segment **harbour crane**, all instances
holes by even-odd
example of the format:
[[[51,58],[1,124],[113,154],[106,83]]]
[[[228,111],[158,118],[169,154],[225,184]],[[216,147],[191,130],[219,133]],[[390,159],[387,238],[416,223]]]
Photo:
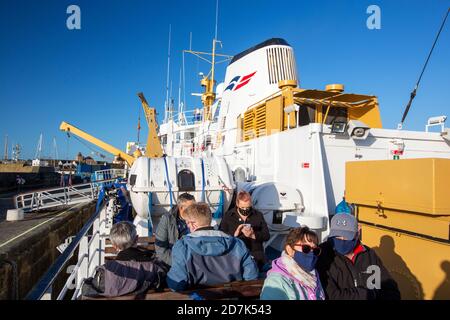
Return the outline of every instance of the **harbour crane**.
[[[68,123],[63,121],[60,126],[60,130],[73,134],[91,143],[107,152],[119,157],[125,161],[131,167],[133,163],[138,157],[142,156],[142,154],[138,148],[132,156],[123,151],[99,139]]]
[[[145,156],[152,158],[158,158],[163,156],[163,152],[161,144],[157,134],[156,110],[148,105],[147,101],[143,93],[141,92],[137,94],[141,101],[145,116],[148,126],[149,130],[147,139],[147,143],[145,152]]]

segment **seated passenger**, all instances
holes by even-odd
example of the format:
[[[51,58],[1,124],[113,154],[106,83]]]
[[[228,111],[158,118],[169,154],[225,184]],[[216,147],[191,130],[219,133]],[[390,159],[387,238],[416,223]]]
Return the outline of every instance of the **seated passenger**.
[[[86,280],[82,288],[82,295],[87,296],[93,296],[98,295],[110,297],[119,296],[133,293],[136,294],[143,293],[149,289],[157,289],[162,288],[165,284],[165,277],[168,270],[169,266],[155,258],[154,252],[141,248],[136,245],[138,238],[135,226],[131,223],[123,221],[113,225],[111,229],[110,238],[112,245],[118,252],[116,259],[108,261],[102,266],[97,268],[95,276]]]
[[[171,211],[162,216],[158,224],[155,234],[155,248],[157,257],[169,265],[171,265],[171,250],[176,241],[183,237],[185,235],[189,233],[189,229],[186,224],[184,216],[184,210],[191,204],[195,203],[195,199],[193,195],[186,193],[182,193],[177,200],[177,206],[173,207]]]
[[[272,262],[272,269],[269,270],[260,296],[261,300],[324,300],[325,296],[320,282],[318,273],[315,269],[315,265],[321,250],[318,246],[318,238],[316,234],[307,227],[292,229],[288,235],[285,244],[285,248],[280,257]]]
[[[334,300],[396,300],[400,299],[400,293],[397,284],[384,266],[382,262],[375,252],[360,242],[357,220],[353,215],[347,214],[335,214],[331,220],[328,241],[321,245],[323,253],[320,258],[317,266],[327,299]]]
[[[270,236],[268,227],[262,213],[252,208],[252,202],[251,195],[245,191],[241,191],[237,194],[236,203],[236,207],[229,210],[224,216],[219,227],[220,230],[230,235],[237,237],[243,241],[252,254],[260,269],[265,265],[266,259],[264,251],[263,243],[269,240]]]
[[[175,291],[181,291],[197,285],[213,285],[241,280],[252,280],[258,278],[258,270],[255,262],[253,258],[243,242],[237,238],[233,237],[211,227],[211,222],[212,218],[210,209],[206,203],[200,203],[189,206],[184,212],[184,216],[191,232],[176,242],[172,250],[172,265],[167,277],[167,283],[170,288]]]

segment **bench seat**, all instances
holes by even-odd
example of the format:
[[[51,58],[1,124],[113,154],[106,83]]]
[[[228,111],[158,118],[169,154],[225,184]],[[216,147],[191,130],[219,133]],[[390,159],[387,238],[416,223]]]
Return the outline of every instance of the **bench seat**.
[[[174,292],[169,289],[165,289],[162,291],[157,292],[154,290],[150,290],[144,295],[131,294],[118,297],[81,297],[81,300],[192,300],[194,299],[190,296],[195,293],[206,300],[212,300],[233,299],[246,300],[259,299],[260,294],[264,283],[264,279],[257,279],[259,280],[243,281],[238,281],[212,286],[203,286],[198,288],[180,292]]]

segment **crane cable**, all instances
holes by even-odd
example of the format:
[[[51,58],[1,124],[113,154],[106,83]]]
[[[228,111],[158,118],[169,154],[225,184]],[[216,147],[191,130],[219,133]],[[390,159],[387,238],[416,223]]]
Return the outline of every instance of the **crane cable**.
[[[448,15],[450,11],[450,8],[448,8],[447,12],[439,30],[436,37],[428,56],[422,70],[418,80],[413,90],[410,95],[410,99],[406,107],[402,117],[401,121],[398,126],[398,129],[402,129],[403,125],[403,124],[411,106],[412,102],[416,95],[417,90],[420,82],[428,63],[435,46],[447,19]]]
[[[93,152],[97,155],[104,159],[108,159],[109,160],[113,159],[112,157],[108,156],[107,156],[102,153],[97,149],[94,148],[90,145],[84,141],[80,138],[75,135],[69,135],[70,138],[72,136],[81,143],[87,148]]]

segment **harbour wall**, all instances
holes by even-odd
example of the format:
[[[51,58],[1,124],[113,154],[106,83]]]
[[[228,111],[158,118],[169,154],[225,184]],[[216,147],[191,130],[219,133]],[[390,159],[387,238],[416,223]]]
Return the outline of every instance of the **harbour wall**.
[[[6,300],[23,299],[61,253],[55,248],[64,242],[67,237],[76,235],[89,218],[95,211],[95,202],[93,201],[84,205],[69,209],[62,215],[13,242],[7,248],[3,248],[0,252],[0,300]],[[65,281],[68,275],[63,272],[55,282],[54,289],[61,288]],[[76,262],[76,253],[72,259]]]

